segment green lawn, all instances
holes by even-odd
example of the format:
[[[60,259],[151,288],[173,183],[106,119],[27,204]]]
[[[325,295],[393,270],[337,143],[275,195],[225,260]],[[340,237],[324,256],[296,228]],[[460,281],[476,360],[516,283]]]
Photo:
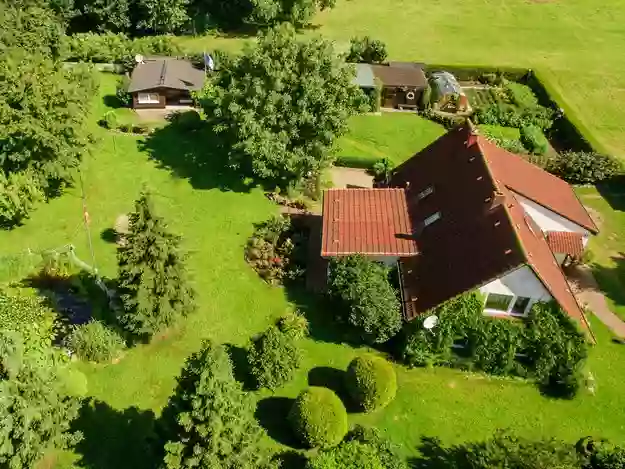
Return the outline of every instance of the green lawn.
[[[251,189],[222,171],[220,156],[211,150],[211,145],[194,134],[175,132],[166,127],[148,138],[112,133],[93,125],[98,141],[82,165],[97,265],[105,276],[115,276],[115,247],[99,237],[102,232],[112,226],[117,216],[129,210],[144,183],[155,191],[158,207],[173,229],[184,237],[184,246],[189,252],[189,264],[198,294],[199,311],[175,329],[147,345],[135,347],[117,364],[104,365],[76,364],[88,377],[90,395],[98,402],[83,413],[76,425],[86,437],[73,452],[61,452],[47,462],[55,468],[135,469],[150,468],[145,456],[145,439],[150,436],[155,417],[166,402],[186,357],[206,338],[233,345],[237,358],[249,337],[263,329],[297,301],[312,318],[312,337],[303,343],[304,363],[294,380],[275,393],[259,393],[258,419],[268,430],[267,444],[283,448],[294,443],[283,422],[292,398],[309,383],[336,387],[343,371],[357,350],[339,341],[328,317],[332,313],[304,296],[266,285],[243,261],[243,247],[255,224],[277,211],[258,189]],[[573,401],[553,400],[542,396],[533,384],[520,381],[495,379],[446,369],[407,369],[398,365],[399,395],[387,409],[367,415],[352,414],[349,420],[377,426],[408,454],[414,454],[420,435],[438,436],[446,443],[486,437],[497,429],[507,427],[529,437],[554,436],[570,440],[592,433],[625,443],[621,370],[625,357],[625,347],[611,343],[606,329],[593,321],[600,343],[592,351],[589,368],[597,379],[597,395],[583,394]],[[22,227],[0,234],[0,256],[59,246],[71,242],[77,246],[79,256],[89,261],[86,237],[81,224],[82,209],[78,187],[41,208]],[[352,131],[343,141],[353,141],[354,152],[388,156],[399,162],[420,149],[443,131],[411,114],[385,114],[381,116],[360,116],[352,119]],[[103,95],[114,91],[115,77],[103,75]],[[98,98],[95,120],[107,109]]]
[[[436,2],[418,0],[338,0],[336,8],[321,13],[314,19],[315,27],[305,34],[319,33],[335,41],[341,49],[347,49],[352,36],[369,34],[386,42],[392,60],[408,59],[440,64],[474,64],[519,66],[544,69],[559,90],[601,141],[617,155],[625,157],[625,141],[622,137],[625,123],[625,62],[621,59],[625,54],[625,2],[612,1],[599,7],[595,0],[555,1],[511,0],[441,0]],[[181,43],[189,49],[201,50],[216,47],[232,50],[238,48],[245,39],[209,36],[204,38],[182,38]]]
[[[337,152],[338,160],[343,164],[349,166],[368,166],[381,158],[388,158],[397,165],[421,150],[445,132],[443,127],[413,113],[389,112],[382,112],[381,115],[360,115],[352,117],[350,121],[350,132],[337,142]]]

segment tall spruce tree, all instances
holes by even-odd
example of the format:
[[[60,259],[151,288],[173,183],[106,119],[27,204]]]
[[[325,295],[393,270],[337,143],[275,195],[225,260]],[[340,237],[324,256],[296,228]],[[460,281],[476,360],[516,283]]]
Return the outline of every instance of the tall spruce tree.
[[[25,344],[23,336],[17,332],[2,329],[0,333],[0,469],[33,468],[46,450],[65,447],[77,441],[79,436],[69,431],[70,424],[77,416],[80,405],[78,399],[66,396],[64,384],[57,373],[58,367],[50,348],[33,347],[32,343]]]
[[[122,324],[129,332],[142,336],[149,336],[173,324],[177,319],[190,313],[194,308],[194,292],[188,284],[184,258],[179,249],[180,238],[168,232],[165,222],[155,214],[149,193],[143,191],[135,204],[135,211],[129,216],[129,232],[125,237],[125,242],[118,250],[119,282],[124,310],[120,318]]]
[[[223,346],[206,341],[200,351],[189,358],[181,376],[178,381],[178,387],[163,415],[172,417],[176,421],[166,430],[170,440],[166,443],[163,468],[168,469],[199,468],[214,469],[253,469],[274,467],[269,455],[263,448],[261,442],[263,431],[254,417],[255,403],[251,395],[244,392],[240,383],[235,380],[231,361],[227,352]]]

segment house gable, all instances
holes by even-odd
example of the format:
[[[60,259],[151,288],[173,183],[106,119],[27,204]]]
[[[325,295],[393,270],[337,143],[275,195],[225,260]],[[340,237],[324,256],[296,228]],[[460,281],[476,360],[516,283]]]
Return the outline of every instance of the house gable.
[[[523,196],[512,191],[515,197],[521,204],[524,210],[534,221],[544,233],[553,232],[567,232],[578,233],[582,235],[583,245],[586,245],[590,235],[590,231],[582,226],[539,204]]]

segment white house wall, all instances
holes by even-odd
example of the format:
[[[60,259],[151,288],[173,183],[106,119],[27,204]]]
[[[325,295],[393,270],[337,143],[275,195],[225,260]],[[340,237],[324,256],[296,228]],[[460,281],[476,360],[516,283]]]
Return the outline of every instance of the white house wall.
[[[581,233],[583,236],[583,246],[585,247],[589,238],[590,232],[581,226],[542,206],[517,193],[513,193],[526,212],[540,228],[544,232],[551,231],[570,232]]]
[[[542,283],[536,276],[531,268],[527,266],[523,266],[483,286],[478,290],[485,296],[489,293],[494,293],[512,296],[528,297],[532,300],[530,304],[540,301],[548,301],[553,298]]]

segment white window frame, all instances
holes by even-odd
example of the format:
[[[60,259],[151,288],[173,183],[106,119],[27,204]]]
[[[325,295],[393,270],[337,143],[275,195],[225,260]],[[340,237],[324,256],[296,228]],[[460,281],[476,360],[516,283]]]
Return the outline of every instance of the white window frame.
[[[430,185],[420,192],[419,192],[417,196],[417,200],[421,200],[430,195],[434,192],[434,187]]]
[[[527,317],[528,314],[531,307],[536,301],[530,297],[526,297],[518,295],[508,294],[493,292],[488,292],[485,297],[483,310],[484,314],[494,316],[508,316],[520,318],[523,317]],[[488,301],[488,295],[493,294],[507,296],[511,298],[506,310],[502,310],[487,308],[486,305]],[[513,312],[512,310],[515,304],[519,298],[530,298],[524,310],[521,314]]]
[[[160,104],[160,97],[159,93],[153,93],[139,92],[138,95],[137,100],[138,104]]]
[[[423,225],[426,227],[430,225],[439,220],[442,216],[440,211],[438,211],[428,217],[423,221]]]

